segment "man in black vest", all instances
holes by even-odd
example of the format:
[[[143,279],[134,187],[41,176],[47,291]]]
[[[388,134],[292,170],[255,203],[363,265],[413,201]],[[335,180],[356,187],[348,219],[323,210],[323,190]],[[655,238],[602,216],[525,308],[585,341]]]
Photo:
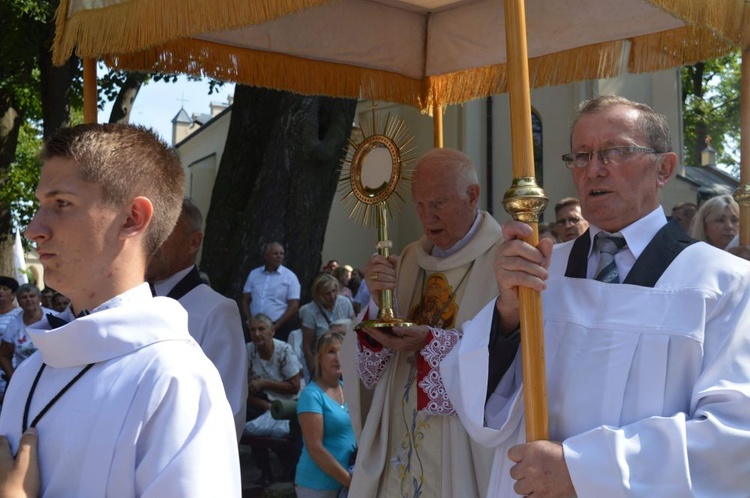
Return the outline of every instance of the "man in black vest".
[[[616,96],[602,96],[582,103],[573,122],[569,152],[561,159],[570,168],[589,230],[573,241],[553,246],[543,239],[535,248],[520,239],[531,234],[530,226],[510,221],[503,226],[504,242],[498,249],[495,267],[500,296],[463,327],[464,337],[441,365],[441,374],[451,401],[472,438],[496,449],[489,495],[498,498],[532,495],[536,498],[634,496],[745,496],[750,488],[750,461],[746,458],[750,440],[750,367],[750,264],[702,242],[691,240],[675,222],[668,222],[658,195],[675,171],[678,156],[673,152],[666,118],[644,105]],[[543,299],[549,441],[525,442],[523,416],[521,361],[518,354],[506,372],[500,344],[519,333],[519,286],[540,290]],[[489,395],[486,402],[475,395],[486,384]]]
[[[189,199],[184,199],[180,217],[172,233],[153,256],[148,267],[146,277],[153,287],[155,295],[171,297],[179,301],[189,314],[188,328],[190,333],[216,367],[221,376],[227,397],[233,411],[238,439],[245,424],[247,389],[247,357],[241,320],[236,302],[223,296],[202,283],[196,264],[197,255],[202,242],[202,216],[197,206]]]

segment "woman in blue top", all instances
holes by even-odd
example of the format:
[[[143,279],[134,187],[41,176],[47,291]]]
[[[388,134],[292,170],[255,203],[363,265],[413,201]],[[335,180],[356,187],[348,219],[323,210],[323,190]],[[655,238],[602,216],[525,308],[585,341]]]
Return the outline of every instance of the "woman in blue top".
[[[297,410],[304,442],[295,477],[297,498],[335,498],[343,487],[349,487],[351,476],[347,469],[350,460],[356,449],[356,442],[342,388],[339,353],[343,340],[343,335],[337,332],[328,331],[319,339],[316,351],[314,380],[302,392],[298,401]]]

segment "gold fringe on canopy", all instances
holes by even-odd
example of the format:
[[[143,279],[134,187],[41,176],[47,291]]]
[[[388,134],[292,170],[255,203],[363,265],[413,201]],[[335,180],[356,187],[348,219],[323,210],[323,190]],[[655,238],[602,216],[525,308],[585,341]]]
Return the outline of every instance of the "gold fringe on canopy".
[[[668,12],[689,24],[708,27],[727,40],[741,48],[750,47],[750,1],[746,0],[646,0],[652,4]]]
[[[686,26],[669,31],[631,39],[631,43],[628,67],[628,71],[632,73],[643,73],[695,63],[699,61],[719,57],[736,49],[733,45],[706,27]]]
[[[445,106],[506,92],[505,63],[425,78],[424,82],[395,73],[343,64],[311,60],[288,55],[238,48],[195,39],[185,39],[131,54],[113,55],[105,59],[108,65],[121,69],[192,74],[263,87],[290,91],[302,94],[380,100],[411,105],[425,111],[430,111],[435,102]],[[732,47],[705,28],[685,27],[670,31],[631,39],[630,72],[646,72],[674,67],[727,53]],[[623,42],[616,41],[572,49],[529,59],[530,84],[533,88],[615,76],[619,73]]]
[[[169,43],[136,53],[112,55],[105,58],[107,65],[120,69],[168,73],[184,73],[305,94],[388,101],[415,106],[424,112],[430,112],[434,103],[449,105],[507,92],[505,63],[426,78],[424,82],[395,73],[349,65],[306,59],[288,55],[233,47],[195,39],[187,39]],[[529,64],[532,87],[556,85],[579,80],[617,76],[622,42],[610,42],[547,55],[531,59]]]
[[[71,0],[61,0],[57,11],[56,34],[53,46],[53,62],[58,65],[63,64],[75,50],[77,56],[99,58],[110,53],[127,53],[162,44],[166,42],[210,31],[225,30],[268,21],[308,8],[331,3],[335,0],[223,0],[219,6],[215,0],[125,0],[103,8],[80,10],[70,14]]]
[[[531,88],[553,85],[558,85],[582,80],[611,77],[618,75],[623,42],[617,41],[582,47],[529,59],[529,76]],[[507,93],[506,64],[498,64],[437,76],[431,76],[426,79],[424,96],[425,110],[431,110],[433,104],[448,105],[461,103],[495,94]]]
[[[503,93],[507,92],[506,69],[505,63],[452,73],[445,75],[427,77],[424,81],[422,103],[419,110],[432,116],[435,105],[443,106],[465,102],[490,95]]]
[[[234,47],[196,39],[186,38],[141,51],[108,56],[105,60],[110,66],[121,69],[169,73],[184,73],[304,94],[389,101],[414,106],[429,113],[435,104],[449,105],[506,92],[506,64],[499,64],[428,77],[421,81],[391,72],[345,64],[313,60],[288,55]],[[707,28],[687,26],[668,31],[630,39],[629,71],[635,73],[666,69],[722,55],[732,50],[732,45]],[[621,40],[576,48],[529,59],[529,75],[531,88],[617,76],[621,70],[621,58],[625,45]]]
[[[322,95],[349,98],[361,98],[407,104],[420,107],[422,81],[395,73],[349,65],[306,59],[288,55],[234,47],[196,39],[184,39],[135,53],[111,55],[103,59],[107,65],[114,68],[141,71],[168,73],[184,73],[200,76],[208,76],[218,79],[262,87],[289,91],[305,95]]]
[[[620,69],[620,63],[623,47],[623,41],[604,42],[537,57],[529,58],[529,69],[530,87],[535,88],[545,86],[565,84],[570,82],[618,76]]]

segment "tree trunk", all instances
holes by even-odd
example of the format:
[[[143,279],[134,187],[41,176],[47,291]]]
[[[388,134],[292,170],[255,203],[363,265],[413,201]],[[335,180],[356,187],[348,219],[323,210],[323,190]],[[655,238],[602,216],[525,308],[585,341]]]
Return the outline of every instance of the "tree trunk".
[[[7,181],[6,176],[11,163],[14,159],[20,127],[23,120],[21,116],[13,106],[11,98],[0,89],[0,176],[2,182]],[[12,235],[12,222],[10,210],[8,205],[0,205],[0,275],[14,276],[13,259],[13,249],[14,239]]]
[[[77,57],[72,57],[62,66],[53,66],[51,58],[51,47],[42,45],[40,49],[39,61],[41,88],[41,95],[43,118],[43,135],[45,139],[57,130],[70,126],[70,97],[73,80],[78,64]]]
[[[114,103],[109,119],[109,123],[120,123],[125,124],[129,123],[130,115],[134,102],[143,83],[148,76],[146,73],[128,72],[126,80],[119,91]]]
[[[202,269],[208,273],[216,290],[230,297],[239,298],[248,272],[263,263],[261,248],[264,243],[278,241],[286,247],[286,266],[296,273],[302,285],[302,302],[309,300],[311,282],[319,270],[326,225],[339,178],[339,167],[351,129],[356,105],[356,100],[301,96],[290,93],[237,85],[229,130],[206,221],[206,232],[203,250]]]

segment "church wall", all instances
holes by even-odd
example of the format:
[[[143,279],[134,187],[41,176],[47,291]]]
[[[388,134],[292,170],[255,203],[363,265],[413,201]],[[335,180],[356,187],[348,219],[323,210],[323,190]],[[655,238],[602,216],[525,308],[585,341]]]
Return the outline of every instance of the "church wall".
[[[177,152],[182,164],[185,174],[185,188],[186,196],[190,196],[203,214],[204,230],[214,184],[223,152],[232,112],[228,112],[211,123],[212,125],[199,130],[185,141],[177,145]],[[202,254],[202,247],[197,257],[199,262]]]
[[[221,160],[228,131],[231,113],[228,112],[215,121],[211,126],[201,129],[193,135],[185,142],[178,144],[177,150],[185,172],[186,186],[186,195],[191,196],[203,214],[205,221],[210,203],[210,197]]]

